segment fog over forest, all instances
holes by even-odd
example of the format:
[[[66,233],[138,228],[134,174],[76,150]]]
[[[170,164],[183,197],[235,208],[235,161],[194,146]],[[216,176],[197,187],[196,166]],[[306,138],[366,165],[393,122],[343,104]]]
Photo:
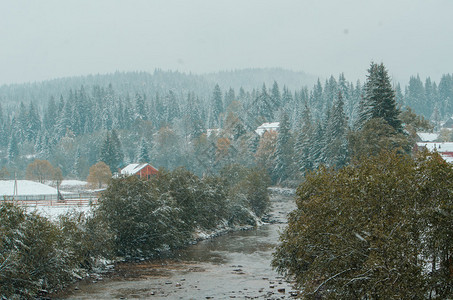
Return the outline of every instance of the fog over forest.
[[[162,296],[227,299],[242,295],[248,298],[287,299],[300,296],[306,299],[446,299],[453,294],[453,166],[453,67],[453,1],[275,0],[155,0],[70,0],[0,1],[0,299],[60,299],[59,293],[85,293],[78,286],[82,279],[89,286],[118,298]],[[197,261],[183,252],[197,246],[197,242],[244,230],[252,230],[235,242],[205,249],[214,258]],[[108,276],[132,286],[134,280],[147,280],[147,289],[126,288],[101,279]],[[224,273],[242,281],[239,287],[232,281],[217,298]],[[116,272],[126,264],[132,270],[119,280]],[[209,280],[186,276],[191,272],[202,272]],[[177,260],[155,262],[179,254]],[[147,274],[145,279],[133,272],[139,269]],[[252,246],[240,250],[244,239]],[[247,265],[250,260],[257,262],[254,269]]]
[[[352,81],[365,79],[365,72],[370,61],[384,62],[396,81],[406,84],[410,76],[418,74],[423,78],[429,76],[438,83],[442,74],[451,73],[453,40],[449,38],[453,32],[453,25],[450,19],[453,3],[448,0],[423,1],[419,0],[385,1],[311,1],[307,0],[267,1],[254,0],[186,1],[168,0],[148,1],[143,0],[125,1],[62,1],[48,0],[39,2],[20,0],[0,2],[0,37],[2,44],[0,51],[0,84],[32,82],[71,76],[112,73],[116,71],[142,71],[153,72],[155,68],[200,74],[248,68],[279,67],[295,71],[302,71],[324,79],[342,72]]]

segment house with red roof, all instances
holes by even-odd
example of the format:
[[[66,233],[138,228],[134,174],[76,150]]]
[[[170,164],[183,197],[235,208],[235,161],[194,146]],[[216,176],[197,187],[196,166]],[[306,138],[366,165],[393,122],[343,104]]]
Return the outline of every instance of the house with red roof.
[[[148,180],[154,175],[158,174],[158,170],[151,165],[147,163],[133,163],[135,164],[130,164],[120,170],[119,175],[125,177],[132,176],[136,176],[141,179]]]

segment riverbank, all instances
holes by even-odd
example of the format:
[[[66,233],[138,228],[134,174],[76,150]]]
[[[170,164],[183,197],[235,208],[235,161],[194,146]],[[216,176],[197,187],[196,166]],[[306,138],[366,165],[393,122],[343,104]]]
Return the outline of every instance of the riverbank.
[[[71,286],[63,293],[52,295],[52,299],[131,299],[135,298],[146,299],[164,298],[169,299],[225,299],[251,297],[265,297],[269,299],[280,299],[291,298],[292,287],[269,266],[273,250],[278,240],[278,231],[285,226],[286,214],[295,207],[292,197],[277,195],[271,192],[271,220],[276,222],[272,224],[264,224],[257,229],[247,230],[240,230],[223,235],[201,241],[184,249],[176,251],[174,257],[134,263],[123,262],[115,264],[114,270],[107,275],[102,277],[93,276]]]

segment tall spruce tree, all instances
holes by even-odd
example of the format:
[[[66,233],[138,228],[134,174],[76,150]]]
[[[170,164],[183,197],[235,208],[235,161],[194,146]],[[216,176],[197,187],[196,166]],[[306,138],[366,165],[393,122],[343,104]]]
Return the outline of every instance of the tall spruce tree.
[[[8,145],[7,154],[8,159],[10,162],[14,162],[15,160],[19,155],[19,151],[18,142],[15,134],[12,134],[11,138],[10,136],[10,141]]]
[[[142,163],[150,163],[150,158],[148,150],[148,144],[144,138],[142,138],[140,142],[140,143],[137,155],[137,162]]]
[[[341,92],[339,92],[337,100],[336,100],[332,109],[330,118],[327,123],[326,130],[326,140],[330,141],[326,145],[326,154],[327,164],[332,167],[340,168],[344,166],[348,159],[348,147],[347,136],[348,124],[346,116],[344,112],[344,106],[343,97]]]
[[[112,131],[111,135],[108,131],[100,150],[99,161],[101,161],[108,165],[112,173],[117,171],[117,169],[121,166],[123,158],[123,154],[121,149],[121,145],[117,136],[116,131]]]
[[[294,162],[302,175],[313,169],[314,161],[314,153],[313,142],[317,140],[313,140],[314,132],[314,128],[310,111],[308,104],[305,101],[304,109],[302,115],[302,124],[298,131],[296,137],[294,158]]]
[[[224,112],[223,107],[222,92],[219,85],[217,84],[216,84],[213,91],[212,98],[212,104],[211,102],[212,108],[212,112],[210,126],[219,127],[221,126],[220,122],[221,116],[220,118],[220,114]]]
[[[277,182],[281,182],[287,179],[291,173],[291,164],[293,153],[292,139],[291,137],[289,119],[287,113],[283,111],[281,114],[278,133],[276,151],[275,162],[275,167],[273,173],[273,179]]]
[[[367,121],[373,118],[381,118],[384,120],[398,132],[402,132],[402,125],[399,116],[400,112],[396,104],[395,93],[392,87],[388,73],[383,63],[380,64],[372,63],[368,71],[367,80],[365,84],[365,92],[363,100],[360,107],[359,126],[363,126]]]

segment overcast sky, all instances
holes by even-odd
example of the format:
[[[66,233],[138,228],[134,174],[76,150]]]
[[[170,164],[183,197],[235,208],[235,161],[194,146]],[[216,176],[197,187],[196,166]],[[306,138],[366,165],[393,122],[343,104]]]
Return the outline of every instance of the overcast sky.
[[[419,73],[423,80],[427,75],[438,82],[442,74],[453,73],[453,0],[382,0],[378,1],[356,0],[198,0],[123,0],[42,0],[38,1],[2,0],[0,4],[0,85],[5,84],[38,81],[66,76],[109,73],[117,71],[152,71],[156,68],[197,73],[256,67],[280,67],[324,77],[344,72],[348,80],[363,79],[371,61],[384,63],[395,80],[407,83],[409,76]]]

